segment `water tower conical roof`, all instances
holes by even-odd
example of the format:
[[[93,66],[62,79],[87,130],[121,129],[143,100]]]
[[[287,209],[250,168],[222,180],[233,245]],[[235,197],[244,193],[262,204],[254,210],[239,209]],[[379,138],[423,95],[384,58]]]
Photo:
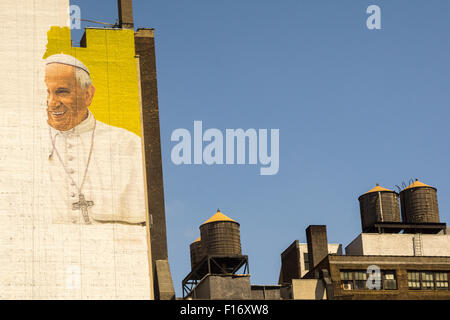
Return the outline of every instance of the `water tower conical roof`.
[[[402,190],[404,190],[420,187],[428,187],[435,188],[433,187],[428,185],[421,182],[420,182],[417,178],[414,182],[404,189]]]
[[[237,223],[238,222],[234,220],[225,215],[218,209],[216,213],[202,224],[202,225],[214,222],[224,221],[228,221]]]
[[[366,194],[376,192],[382,192],[384,191],[391,192],[393,191],[382,187],[378,185],[376,185],[376,186],[364,194]]]

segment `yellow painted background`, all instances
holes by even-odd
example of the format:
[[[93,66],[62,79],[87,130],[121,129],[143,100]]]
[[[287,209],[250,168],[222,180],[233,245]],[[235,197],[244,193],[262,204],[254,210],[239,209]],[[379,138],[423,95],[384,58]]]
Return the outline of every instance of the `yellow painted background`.
[[[140,114],[137,67],[135,56],[134,30],[116,29],[86,29],[86,48],[71,46],[71,33],[69,27],[51,27],[47,34],[47,49],[43,59],[55,54],[63,53],[74,56],[86,65],[90,72],[93,84],[96,89],[93,101],[89,109],[99,121],[128,130],[140,136]]]

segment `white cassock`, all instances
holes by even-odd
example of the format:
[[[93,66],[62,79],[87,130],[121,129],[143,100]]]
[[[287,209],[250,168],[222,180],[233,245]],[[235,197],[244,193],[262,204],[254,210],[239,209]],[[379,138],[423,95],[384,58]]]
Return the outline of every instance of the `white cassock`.
[[[60,132],[43,123],[35,140],[33,199],[30,217],[22,227],[24,240],[17,240],[32,250],[16,253],[21,261],[21,276],[7,277],[8,285],[16,291],[0,293],[0,298],[43,299],[150,299],[151,286],[149,264],[149,252],[146,226],[142,225],[146,215],[141,144],[140,138],[131,132],[96,121],[90,111],[88,118],[69,131]],[[73,204],[79,200],[77,187],[83,178],[91,145],[94,123],[95,127],[93,151],[82,192],[87,200],[94,203],[88,210],[91,224],[85,223],[80,210],[73,210]],[[50,140],[51,136],[64,164],[58,158]],[[69,171],[73,181],[69,177],[64,167]],[[14,234],[21,234],[19,229]]]
[[[73,210],[73,204],[79,201],[78,190],[83,180],[85,174],[92,142],[93,146],[91,158],[84,183],[81,192],[87,201],[93,201],[93,206],[87,208],[91,223],[120,222],[133,224],[145,222],[145,200],[143,176],[141,139],[134,134],[124,129],[108,125],[96,120],[90,111],[88,117],[73,129],[66,131],[59,131],[49,126],[51,136],[55,144],[56,150],[54,150],[51,141],[49,141],[49,174],[52,191],[50,196],[53,210],[53,223],[85,223],[80,210]],[[60,158],[56,155],[58,151]]]

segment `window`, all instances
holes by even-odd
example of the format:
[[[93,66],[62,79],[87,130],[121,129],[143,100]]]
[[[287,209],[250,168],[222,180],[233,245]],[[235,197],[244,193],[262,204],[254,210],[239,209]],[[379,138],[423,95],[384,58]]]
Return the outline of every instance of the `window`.
[[[435,271],[408,271],[408,288],[411,290],[449,290],[449,272]]]
[[[383,288],[386,290],[395,290],[397,289],[397,285],[395,271],[382,271],[383,277]]]
[[[418,272],[408,272],[408,288],[411,289],[416,290],[421,288],[420,283],[420,273]]]
[[[448,273],[441,272],[437,272],[435,273],[436,283],[436,289],[440,290],[444,290],[449,288],[448,275]]]
[[[305,270],[309,270],[309,258],[308,253],[303,253],[304,263],[304,268]]]
[[[354,272],[355,284],[355,289],[366,289],[367,273],[364,271],[356,271]]]
[[[433,290],[434,288],[433,272],[423,272],[421,273],[422,279],[422,289],[427,290]]]
[[[345,272],[341,272],[341,284],[343,289],[346,290],[352,290],[353,288],[353,275],[351,271],[343,271]]]
[[[341,270],[340,274],[341,282],[341,286],[343,290],[370,290],[367,286],[368,275],[367,270]],[[381,270],[381,281],[379,289],[390,290],[397,290],[397,284],[396,275],[395,271],[391,271]]]

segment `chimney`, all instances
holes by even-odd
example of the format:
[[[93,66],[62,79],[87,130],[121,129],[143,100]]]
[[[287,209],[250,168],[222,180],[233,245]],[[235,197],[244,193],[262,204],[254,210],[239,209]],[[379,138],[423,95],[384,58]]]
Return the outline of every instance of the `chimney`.
[[[119,22],[119,27],[125,29],[134,29],[133,15],[133,11],[132,0],[118,0]]]
[[[317,266],[319,262],[325,258],[328,254],[328,245],[326,227],[325,225],[310,225],[306,230],[307,243],[308,249],[309,267],[311,271]]]

